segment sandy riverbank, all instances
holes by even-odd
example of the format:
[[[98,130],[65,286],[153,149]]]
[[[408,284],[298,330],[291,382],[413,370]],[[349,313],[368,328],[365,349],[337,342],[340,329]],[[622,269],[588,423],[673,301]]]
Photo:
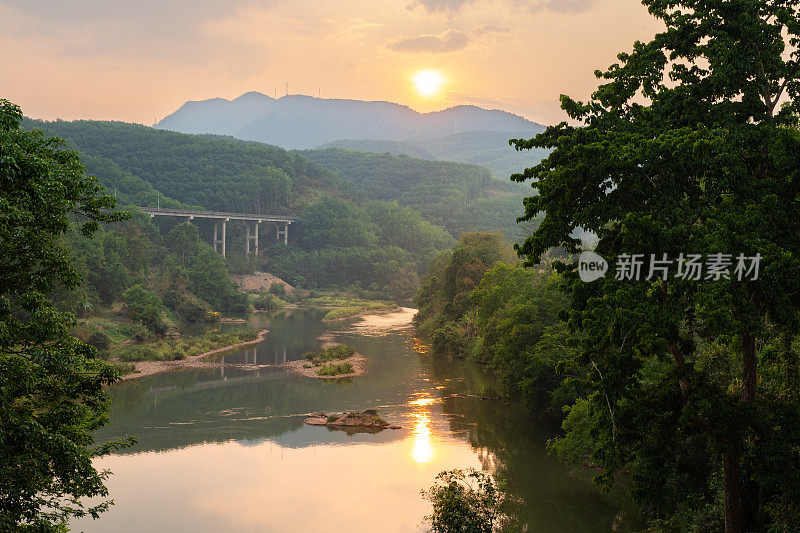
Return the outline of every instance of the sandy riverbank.
[[[368,309],[341,317],[333,318],[325,318],[321,321],[324,323],[332,323],[341,322],[355,318],[362,318],[376,315],[380,315],[396,313],[403,309],[402,307],[398,306],[390,309]],[[338,307],[333,307],[332,310],[339,309]]]
[[[355,371],[351,373],[334,376],[320,376],[316,374],[318,367],[304,368],[308,361],[304,359],[278,364],[246,365],[228,364],[217,361],[203,360],[212,355],[259,343],[266,338],[269,330],[262,330],[255,339],[219,348],[181,360],[165,361],[147,361],[133,362],[135,368],[134,372],[123,376],[121,380],[128,380],[166,372],[187,369],[198,369],[228,367],[236,367],[249,370],[272,367],[283,367],[300,376],[321,379],[337,379],[361,376],[366,373],[367,359],[362,355],[357,353],[346,359],[337,362],[350,363]],[[371,310],[358,314],[361,319],[350,326],[349,331],[370,336],[380,336],[392,331],[410,326],[416,309],[401,307],[390,310]],[[326,330],[318,337],[323,347],[335,343],[335,334]]]
[[[134,366],[134,372],[122,376],[121,380],[128,380],[148,376],[165,372],[190,368],[217,368],[221,366],[227,366],[220,362],[210,361],[204,361],[203,359],[212,355],[237,349],[262,342],[266,337],[269,330],[261,330],[255,339],[222,347],[200,354],[188,357],[184,359],[168,361],[145,361],[133,362]]]

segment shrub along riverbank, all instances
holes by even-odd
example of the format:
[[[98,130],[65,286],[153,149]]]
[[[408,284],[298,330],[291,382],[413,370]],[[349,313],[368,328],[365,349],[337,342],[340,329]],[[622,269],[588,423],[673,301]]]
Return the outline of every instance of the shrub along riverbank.
[[[542,412],[559,413],[574,400],[577,393],[575,378],[580,374],[574,350],[570,347],[567,326],[557,318],[566,305],[566,298],[558,289],[560,277],[547,268],[532,269],[521,267],[509,243],[499,234],[471,233],[463,235],[454,249],[435,258],[414,301],[419,310],[414,320],[419,330],[428,335],[435,351],[488,364],[499,377],[505,395],[522,397],[529,408]]]
[[[239,331],[223,333],[217,332],[209,332],[201,335],[177,338],[166,338],[140,344],[136,344],[112,349],[109,353],[111,357],[123,362],[146,361],[162,361],[179,360],[209,352],[213,350],[254,340],[258,335],[258,331],[248,329]]]

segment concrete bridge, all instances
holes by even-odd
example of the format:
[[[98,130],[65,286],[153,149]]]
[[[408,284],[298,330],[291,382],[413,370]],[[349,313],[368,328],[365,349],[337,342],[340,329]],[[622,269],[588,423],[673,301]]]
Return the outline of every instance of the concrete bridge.
[[[192,220],[196,218],[214,219],[214,227],[213,242],[215,251],[219,251],[224,258],[226,254],[226,241],[227,221],[244,221],[246,225],[245,255],[249,255],[253,251],[258,256],[258,246],[259,224],[266,222],[278,223],[276,239],[283,239],[284,244],[288,244],[288,226],[298,219],[290,217],[261,214],[253,214],[171,209],[164,208],[138,207],[141,211],[150,214],[151,218],[157,216],[170,216]],[[250,243],[255,244],[252,249]],[[251,223],[253,228],[251,233]]]

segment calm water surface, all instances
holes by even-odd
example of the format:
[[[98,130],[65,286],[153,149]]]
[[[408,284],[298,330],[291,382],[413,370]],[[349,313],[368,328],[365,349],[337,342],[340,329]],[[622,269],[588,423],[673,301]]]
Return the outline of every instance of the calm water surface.
[[[639,526],[634,506],[618,491],[603,496],[591,483],[592,473],[561,465],[545,453],[545,442],[557,429],[530,416],[519,405],[481,398],[496,396],[495,381],[478,366],[433,356],[407,323],[412,311],[335,325],[322,324],[319,311],[289,310],[269,316],[255,315],[247,326],[270,329],[269,339],[255,347],[224,355],[225,362],[263,365],[295,359],[321,343],[321,334],[352,345],[368,358],[368,374],[345,382],[327,382],[295,376],[282,368],[194,370],[143,378],[112,387],[112,421],[98,438],[138,435],[138,445],[97,461],[97,466],[114,472],[107,484],[116,504],[98,520],[85,519],[72,523],[73,531],[99,532],[356,531],[394,532],[425,531],[423,519],[431,507],[418,493],[431,485],[437,473],[445,469],[473,467],[490,471],[501,479],[512,502],[515,531],[550,532],[631,531]],[[316,411],[359,410],[377,408],[384,419],[403,427],[374,434],[353,434],[304,425],[304,414]]]

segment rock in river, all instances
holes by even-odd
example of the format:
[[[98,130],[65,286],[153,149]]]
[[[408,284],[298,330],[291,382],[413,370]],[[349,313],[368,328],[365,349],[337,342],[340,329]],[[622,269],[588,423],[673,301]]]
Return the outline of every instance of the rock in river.
[[[305,421],[306,424],[318,426],[326,426],[337,429],[352,430],[357,430],[361,429],[366,430],[399,429],[400,426],[391,425],[387,422],[378,416],[377,411],[370,409],[359,412],[329,413],[321,412],[317,412],[310,415]]]

